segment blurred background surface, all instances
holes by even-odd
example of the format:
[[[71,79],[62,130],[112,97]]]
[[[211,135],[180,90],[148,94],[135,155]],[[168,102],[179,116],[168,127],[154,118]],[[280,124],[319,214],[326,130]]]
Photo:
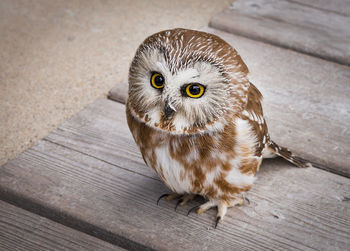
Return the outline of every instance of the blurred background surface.
[[[147,36],[164,29],[179,27],[194,29],[207,25],[213,15],[229,5],[232,0],[201,0],[151,1],[135,0],[131,1],[113,0],[99,1],[67,0],[59,1],[37,0],[0,0],[0,165],[13,158],[18,154],[34,144],[66,120],[99,97],[105,96],[112,87],[118,83],[126,84],[128,67],[137,47]]]

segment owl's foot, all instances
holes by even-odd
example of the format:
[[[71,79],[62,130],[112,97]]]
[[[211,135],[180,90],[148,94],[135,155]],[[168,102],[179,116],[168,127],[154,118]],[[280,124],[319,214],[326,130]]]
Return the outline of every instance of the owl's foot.
[[[226,214],[228,206],[229,207],[240,205],[244,203],[243,195],[241,198],[237,198],[229,202],[222,200],[210,200],[207,202],[199,206],[192,208],[188,211],[188,216],[191,212],[196,210],[197,214],[201,214],[205,212],[211,208],[216,206],[218,208],[218,212],[216,217],[215,226],[215,230],[219,222],[221,224]]]
[[[194,194],[190,194],[182,195],[175,193],[171,193],[173,194],[164,194],[159,197],[157,201],[157,205],[158,205],[160,200],[165,197],[167,201],[170,201],[176,198],[182,197],[178,200],[178,201],[175,207],[175,212],[179,205],[182,206],[186,205],[186,203],[194,198],[195,196]]]

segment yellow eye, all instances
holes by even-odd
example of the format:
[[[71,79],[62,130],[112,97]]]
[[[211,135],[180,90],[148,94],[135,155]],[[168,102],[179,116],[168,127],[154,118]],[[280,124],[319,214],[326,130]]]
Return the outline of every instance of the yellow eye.
[[[186,91],[186,95],[192,98],[199,98],[204,94],[205,88],[203,85],[199,84],[190,84],[186,86],[185,91]]]
[[[150,80],[152,87],[157,88],[155,89],[160,89],[164,87],[165,80],[163,76],[161,74],[157,73],[152,73],[151,79]]]

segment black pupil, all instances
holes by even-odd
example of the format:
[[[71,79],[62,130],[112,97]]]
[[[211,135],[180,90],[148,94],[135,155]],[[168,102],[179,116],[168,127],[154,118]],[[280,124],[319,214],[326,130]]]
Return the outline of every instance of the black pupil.
[[[189,90],[192,95],[198,95],[199,94],[201,90],[199,86],[197,85],[193,85],[189,87]]]
[[[154,84],[157,86],[162,86],[164,82],[164,78],[160,75],[157,75],[154,79]]]

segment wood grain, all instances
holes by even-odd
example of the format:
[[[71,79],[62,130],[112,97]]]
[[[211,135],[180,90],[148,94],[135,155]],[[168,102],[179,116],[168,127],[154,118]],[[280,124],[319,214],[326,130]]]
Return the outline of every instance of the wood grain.
[[[345,176],[350,177],[350,84],[350,68],[298,53],[213,29],[207,27],[206,31],[220,36],[238,50],[251,72],[250,79],[264,95],[264,111],[272,138],[277,142],[288,147],[301,156],[317,164],[317,166]],[[126,99],[127,91],[127,84],[121,84],[111,91],[110,98],[119,101]]]
[[[232,7],[226,9],[213,17],[209,25],[214,28],[239,35],[291,49],[346,65],[350,65],[350,28],[349,30],[350,17],[349,12],[343,13],[346,9],[350,9],[348,0],[338,0],[339,4],[334,3],[322,4],[322,2],[312,1],[311,2],[286,0],[238,0],[233,2]],[[346,6],[343,10],[342,6]]]
[[[162,201],[158,207],[155,202],[159,195],[168,191],[151,170],[145,166],[136,146],[127,128],[123,105],[109,100],[98,100],[47,137],[34,147],[0,168],[0,199],[10,200],[15,204],[32,204],[27,208],[80,230],[88,226],[92,229],[99,229],[96,234],[102,239],[105,232],[116,238],[125,240],[123,247],[128,247],[127,239],[131,241],[134,249],[145,249],[143,247],[166,250],[180,250],[187,249],[196,250],[211,249],[220,250],[249,248],[254,250],[271,249],[300,249],[305,250],[320,249],[324,250],[347,249],[350,243],[350,203],[345,199],[350,197],[350,179],[314,168],[306,169],[298,169],[279,159],[264,161],[255,186],[247,195],[251,204],[230,209],[224,222],[216,231],[212,228],[215,215],[215,209],[199,216],[194,214],[186,216],[187,210],[201,202],[197,200],[174,212],[175,203]],[[62,132],[69,131],[69,135],[64,143]],[[91,143],[89,137],[96,139],[96,144]],[[121,139],[120,134],[125,134]]]
[[[2,201],[0,201],[0,250],[72,250],[125,250],[123,249],[103,241],[52,221]]]

